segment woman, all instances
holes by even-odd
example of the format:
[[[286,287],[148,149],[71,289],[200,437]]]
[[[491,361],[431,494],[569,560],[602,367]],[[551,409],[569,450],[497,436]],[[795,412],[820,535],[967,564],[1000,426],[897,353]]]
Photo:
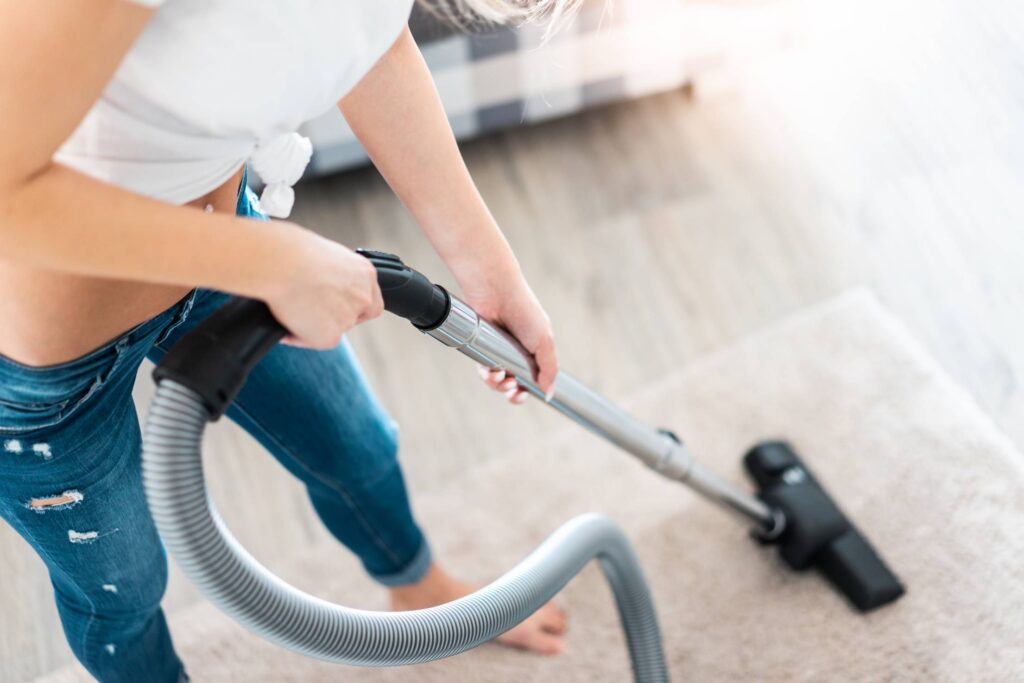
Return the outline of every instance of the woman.
[[[304,483],[326,528],[359,556],[369,574],[388,588],[394,610],[421,608],[458,598],[472,589],[439,567],[412,516],[396,454],[395,427],[368,390],[342,334],[383,311],[373,267],[350,250],[285,220],[291,208],[294,184],[309,158],[309,142],[293,132],[300,123],[337,104],[377,166],[451,269],[468,304],[510,330],[538,360],[538,385],[550,391],[557,369],[551,326],[461,160],[427,69],[405,25],[412,0],[306,0],[281,3],[246,0],[167,0],[165,4],[116,0],[36,0],[4,3],[0,21],[0,409],[0,514],[38,553],[48,567],[67,640],[81,663],[100,681],[185,680],[159,605],[166,583],[166,560],[143,497],[140,475],[140,436],[130,388],[143,357],[157,361],[174,342],[233,294],[263,299],[291,335],[259,364],[229,413]],[[507,643],[550,655],[563,649],[564,616],[551,604],[501,638]],[[553,16],[566,9],[552,0],[463,0],[490,18]],[[518,404],[525,396],[513,379],[485,372],[486,381]],[[247,160],[266,183],[261,205],[245,184]]]

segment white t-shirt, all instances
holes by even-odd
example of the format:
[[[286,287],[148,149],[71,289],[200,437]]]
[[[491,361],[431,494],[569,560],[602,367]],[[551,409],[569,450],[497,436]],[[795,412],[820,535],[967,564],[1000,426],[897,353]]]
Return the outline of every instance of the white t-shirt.
[[[247,160],[266,185],[262,202],[265,212],[281,217],[289,215],[294,196],[291,186],[299,179],[311,155],[310,141],[295,132],[299,125],[333,107],[393,44],[408,20],[413,0],[169,0],[143,3],[160,5],[97,102],[54,157],[56,161],[126,189],[177,204],[194,200],[221,185]]]

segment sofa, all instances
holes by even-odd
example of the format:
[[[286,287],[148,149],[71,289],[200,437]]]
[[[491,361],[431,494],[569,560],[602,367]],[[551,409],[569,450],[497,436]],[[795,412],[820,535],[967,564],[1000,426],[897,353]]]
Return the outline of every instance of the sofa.
[[[546,43],[540,27],[483,26],[467,32],[454,30],[417,6],[409,23],[432,72],[456,136],[463,140],[492,131],[563,116],[588,108],[681,87],[727,63],[747,34],[769,31],[749,5],[679,0],[596,0],[585,3],[576,19]],[[321,175],[365,164],[367,156],[337,110],[333,109],[305,126],[303,132],[313,140],[314,154],[306,176]]]

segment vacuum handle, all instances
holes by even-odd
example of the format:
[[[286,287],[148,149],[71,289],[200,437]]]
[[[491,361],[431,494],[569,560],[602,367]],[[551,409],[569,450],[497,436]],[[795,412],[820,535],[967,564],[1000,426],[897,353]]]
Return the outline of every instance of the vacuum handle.
[[[183,338],[169,351],[152,374],[157,383],[167,378],[185,386],[199,394],[214,421],[222,415],[238,393],[252,369],[287,333],[263,301],[234,296]],[[419,272],[405,265],[398,256],[382,252],[358,249],[357,253],[367,258],[375,267],[386,310],[409,320],[418,328],[428,330],[440,323],[448,313],[450,302],[448,294],[442,287],[435,285]]]
[[[285,328],[275,319],[268,306],[262,301],[241,297],[232,297],[194,329],[180,339],[167,353],[153,372],[153,378],[158,383],[166,379],[172,380],[196,392],[202,399],[213,421],[219,418],[234,399],[252,369],[286,334]]]
[[[385,309],[391,313],[409,320],[415,326],[424,331],[432,329],[441,323],[447,315],[450,307],[450,297],[444,288],[434,284],[424,275],[404,264],[398,256],[389,253],[359,248],[355,251],[369,260],[377,270],[377,278],[383,297]]]

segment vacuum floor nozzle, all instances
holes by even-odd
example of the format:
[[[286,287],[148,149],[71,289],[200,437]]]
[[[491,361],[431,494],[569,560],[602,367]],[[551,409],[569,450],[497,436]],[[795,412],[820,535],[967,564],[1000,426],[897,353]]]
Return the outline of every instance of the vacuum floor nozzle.
[[[756,444],[744,457],[745,467],[757,486],[761,500],[784,515],[785,526],[780,534],[763,542],[779,545],[780,555],[792,569],[799,570],[815,567],[860,611],[866,612],[897,600],[905,591],[901,582],[813,476],[790,445],[784,442],[773,441]]]

